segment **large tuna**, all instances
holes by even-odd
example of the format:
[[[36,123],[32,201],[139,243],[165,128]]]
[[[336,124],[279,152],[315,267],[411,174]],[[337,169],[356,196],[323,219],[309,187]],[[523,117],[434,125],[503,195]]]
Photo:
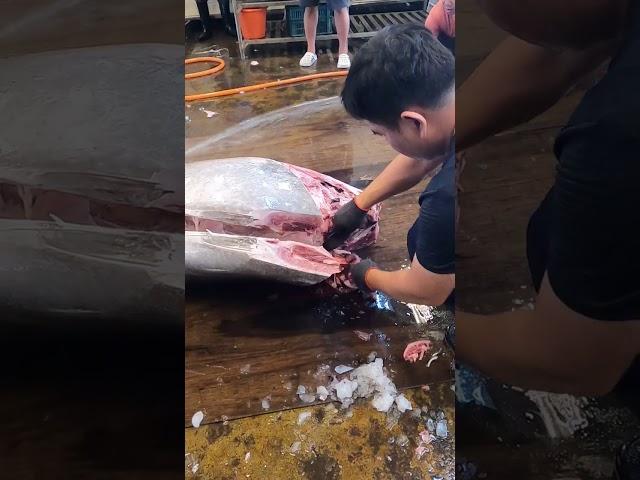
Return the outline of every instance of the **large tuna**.
[[[377,240],[380,206],[374,206],[361,227],[351,235],[340,249],[330,253],[321,246],[331,226],[332,218],[337,210],[359,193],[358,189],[333,178],[308,169],[264,158],[242,157],[228,159],[203,161],[187,164],[185,172],[185,227],[186,233],[185,264],[188,275],[196,277],[225,277],[266,278],[294,284],[317,284],[341,272],[351,259],[348,252],[371,245]]]

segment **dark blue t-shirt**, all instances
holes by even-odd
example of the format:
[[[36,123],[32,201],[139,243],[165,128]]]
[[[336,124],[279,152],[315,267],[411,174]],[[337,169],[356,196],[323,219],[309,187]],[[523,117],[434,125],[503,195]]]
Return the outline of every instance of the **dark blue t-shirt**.
[[[434,273],[443,274],[455,273],[455,208],[456,196],[455,173],[455,157],[453,153],[445,161],[440,170],[431,180],[419,198],[420,210],[418,218],[410,230],[407,237],[407,244],[410,260],[416,257],[421,266]],[[451,303],[453,299],[453,292],[446,303]]]

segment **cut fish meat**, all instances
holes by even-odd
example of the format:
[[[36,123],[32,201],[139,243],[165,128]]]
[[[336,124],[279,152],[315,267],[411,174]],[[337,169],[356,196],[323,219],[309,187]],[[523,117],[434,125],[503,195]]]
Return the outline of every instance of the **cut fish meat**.
[[[264,158],[241,157],[188,163],[185,168],[185,261],[187,276],[204,278],[231,277],[272,279],[294,284],[309,285],[328,280],[335,288],[351,288],[351,283],[340,275],[347,265],[359,258],[349,252],[373,244],[378,237],[380,205],[373,207],[361,227],[354,232],[338,250],[329,253],[321,246],[331,226],[332,218],[336,211],[361,191],[326,175],[304,168]]]
[[[270,279],[275,278],[287,283],[306,285],[311,285],[319,283],[342,271],[349,261],[338,254],[333,255],[322,248],[297,242],[276,240],[268,238],[221,234],[207,232],[185,231],[185,263],[187,275],[192,277],[209,278],[216,277]]]

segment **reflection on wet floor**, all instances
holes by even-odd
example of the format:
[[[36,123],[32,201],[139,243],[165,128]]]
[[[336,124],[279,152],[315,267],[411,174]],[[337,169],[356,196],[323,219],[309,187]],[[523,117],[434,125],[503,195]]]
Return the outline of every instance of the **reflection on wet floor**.
[[[240,94],[221,100],[187,103],[185,111],[185,128],[187,137],[207,135],[244,120],[274,110],[274,105],[285,106],[297,105],[303,102],[339,95],[342,87],[343,78],[311,81],[282,88],[272,89],[263,92]],[[313,67],[303,68],[298,65],[299,57],[294,54],[278,56],[259,57],[255,59],[242,61],[236,57],[222,57],[226,64],[225,69],[219,74],[185,81],[185,95],[209,92],[285,79],[300,76],[336,70],[333,55],[329,54],[330,50],[320,49],[317,63]],[[199,119],[206,116],[200,108],[218,113],[215,107],[221,105],[223,101],[225,105],[225,116],[214,115],[212,122],[200,123]],[[203,63],[186,66],[186,73],[204,69]],[[210,56],[204,53],[196,56]],[[252,61],[258,65],[250,65]],[[214,45],[213,50],[218,50]]]
[[[359,478],[392,479],[453,478],[454,435],[453,424],[452,360],[442,343],[442,326],[452,322],[451,312],[437,310],[418,323],[411,307],[382,298],[366,299],[359,295],[339,296],[322,288],[295,288],[273,284],[246,285],[201,285],[188,289],[186,316],[186,428],[185,473],[194,478],[319,479]],[[186,161],[244,156],[267,157],[317,170],[358,186],[374,178],[395,155],[392,150],[364,124],[347,116],[338,98],[343,79],[312,82],[205,102],[190,103],[185,106]],[[397,425],[387,415],[377,412],[364,399],[346,411],[327,402],[307,407],[295,396],[295,385],[319,382],[315,372],[324,364],[356,365],[365,361],[373,349],[382,358],[398,388],[417,387],[405,391],[416,408],[402,415]],[[299,54],[255,56],[241,63],[231,44],[227,67],[222,74],[188,82],[187,93],[211,91],[311,73],[298,67]],[[424,184],[385,203],[382,210],[380,238],[375,246],[360,252],[386,268],[406,267],[406,233],[418,214],[417,196]],[[401,359],[406,342],[429,337],[442,356],[428,368],[425,361],[412,366]],[[415,451],[430,413],[445,415],[449,429],[447,437],[438,439],[418,458]],[[335,60],[326,52],[320,56],[316,71],[335,70]],[[206,414],[201,428],[189,428],[192,415],[199,410]],[[369,342],[362,341],[354,333],[355,328],[373,334]],[[311,419],[299,427],[297,420],[302,412],[311,412]],[[429,393],[419,389],[422,384],[432,384]],[[260,399],[270,396],[266,411]],[[287,383],[295,384],[293,393],[287,390]],[[187,52],[202,50],[189,45]]]

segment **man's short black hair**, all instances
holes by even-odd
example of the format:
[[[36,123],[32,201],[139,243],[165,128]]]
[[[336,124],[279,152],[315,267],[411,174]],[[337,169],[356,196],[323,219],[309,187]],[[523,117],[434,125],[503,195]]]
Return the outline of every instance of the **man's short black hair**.
[[[369,40],[356,54],[341,94],[344,107],[353,117],[392,128],[397,126],[401,114],[407,107],[416,106],[427,108],[436,108],[441,106],[455,85],[455,66],[453,54],[437,40],[423,25],[411,24],[405,24],[386,27]]]

